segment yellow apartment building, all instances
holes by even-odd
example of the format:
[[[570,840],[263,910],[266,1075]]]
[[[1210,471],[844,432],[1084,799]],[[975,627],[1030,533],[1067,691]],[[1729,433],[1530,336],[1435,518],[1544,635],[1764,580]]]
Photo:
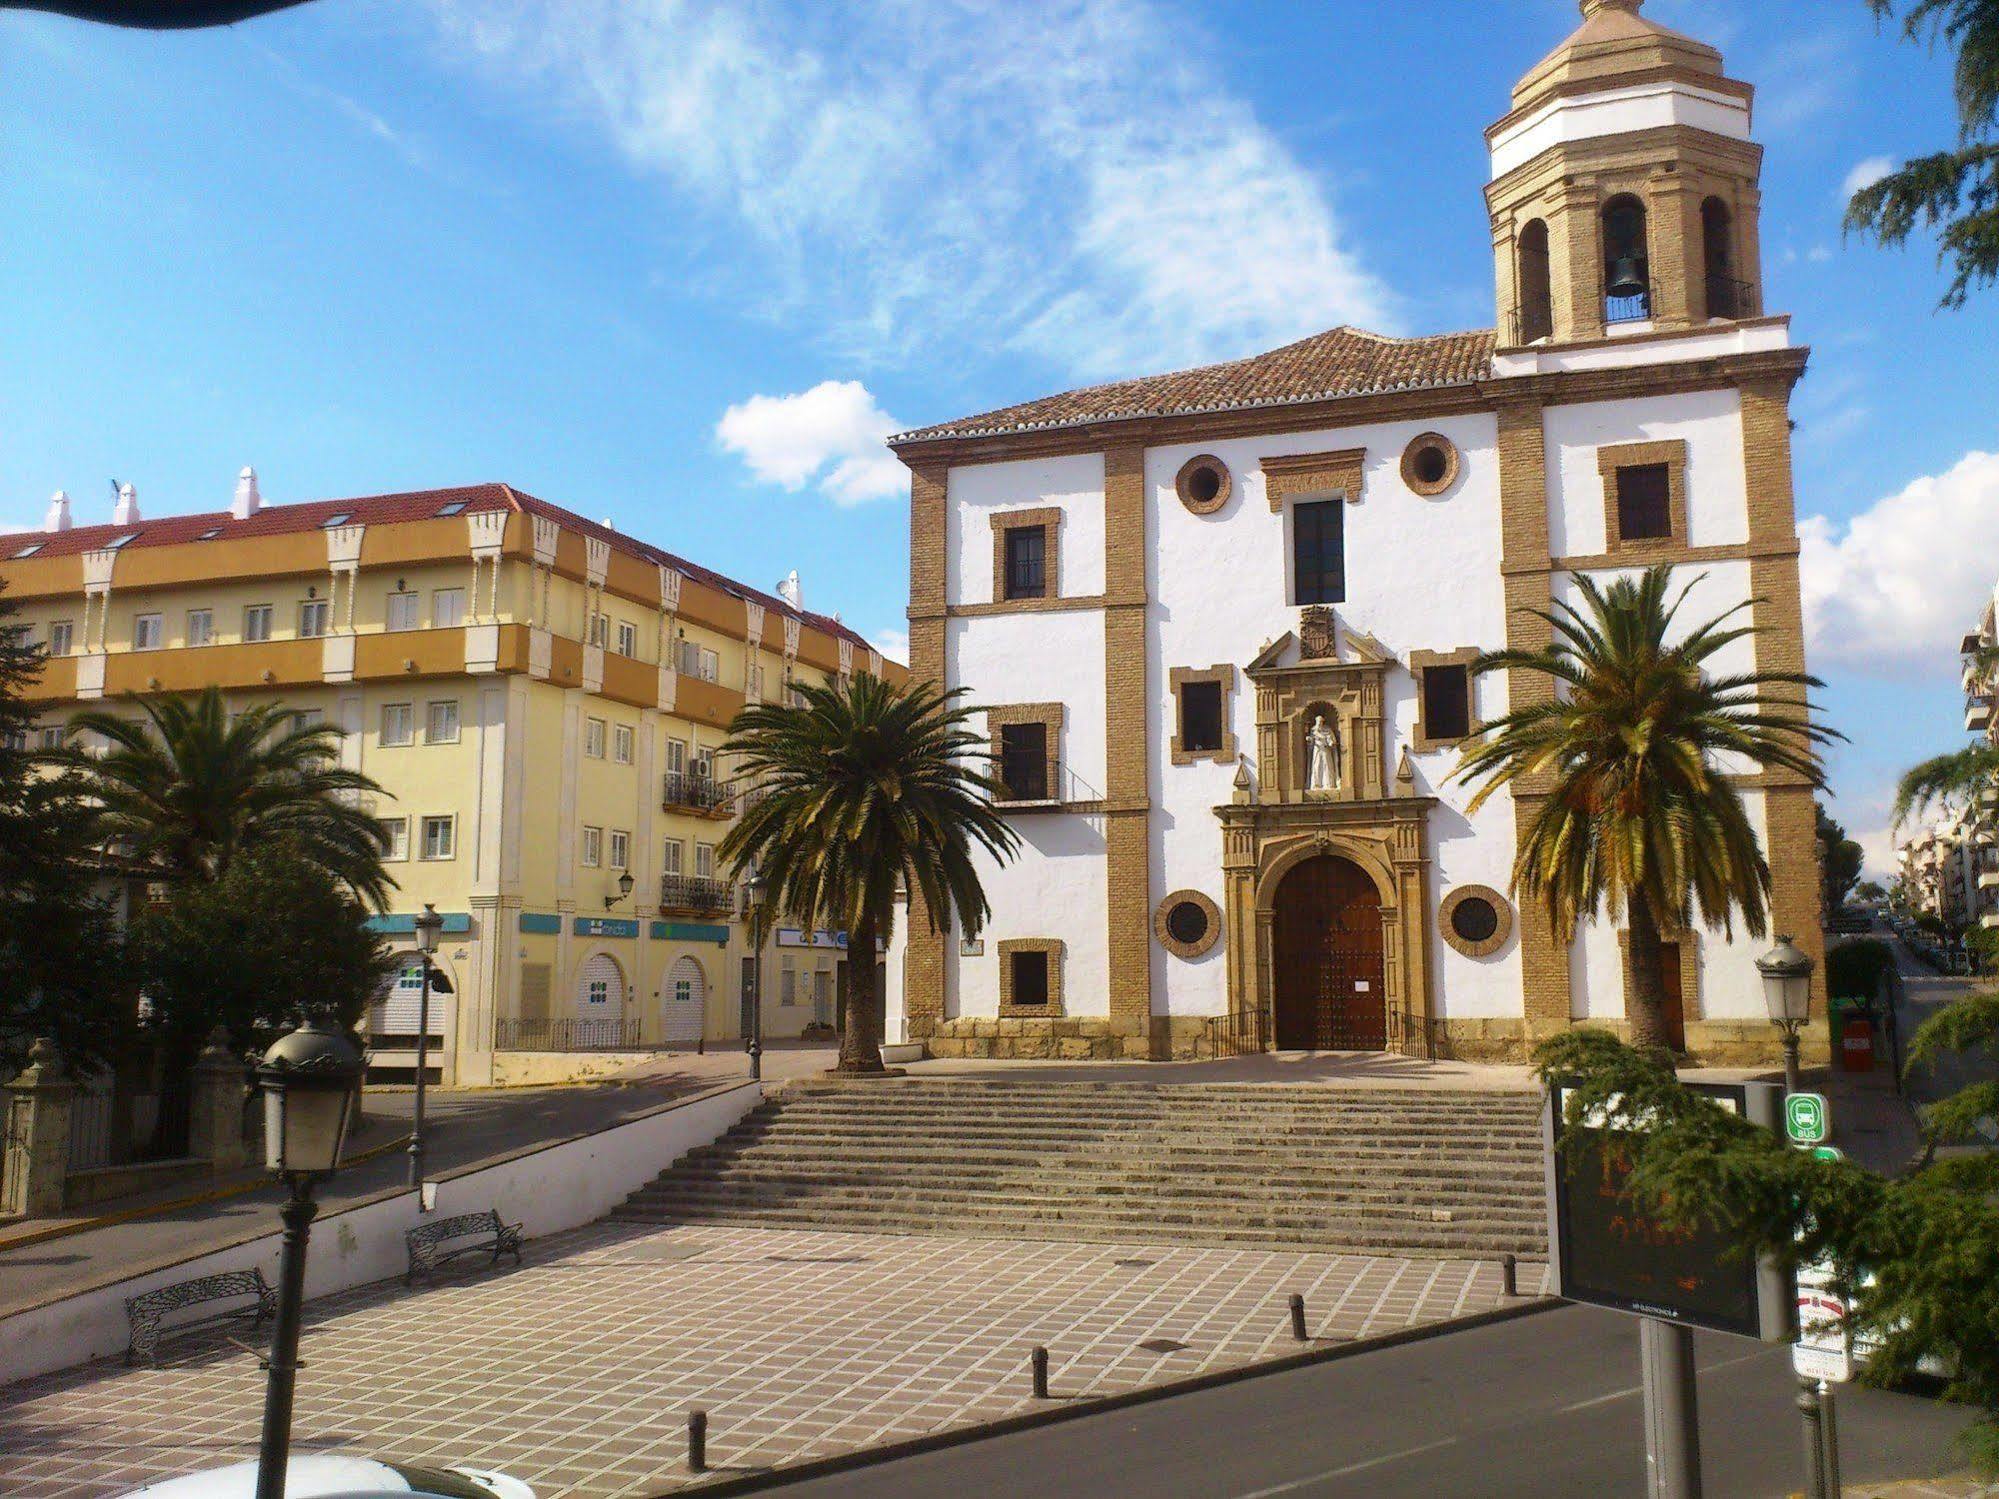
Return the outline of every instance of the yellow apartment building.
[[[769,595],[500,483],[266,507],[253,470],[242,470],[229,510],[144,521],[128,485],[108,525],[77,525],[58,494],[42,530],[0,537],[0,581],[17,611],[9,626],[49,649],[38,692],[41,737],[56,743],[76,708],[219,686],[235,707],[274,700],[340,728],[342,762],[378,781],[396,893],[378,928],[413,953],[413,917],[429,902],[445,919],[436,962],[452,992],[431,1002],[433,1076],[469,1085],[569,1076],[584,1053],[738,1043],[746,1033],[749,951],[740,895],[715,851],[746,795],[716,754],[744,703],[786,700],[793,683],[902,672],[835,619],[801,609],[795,575]],[[833,1019],[845,978],[841,934],[780,928],[765,956],[764,1035],[781,1038]],[[413,961],[369,1018],[375,1069],[386,1078],[413,1072],[418,978]]]

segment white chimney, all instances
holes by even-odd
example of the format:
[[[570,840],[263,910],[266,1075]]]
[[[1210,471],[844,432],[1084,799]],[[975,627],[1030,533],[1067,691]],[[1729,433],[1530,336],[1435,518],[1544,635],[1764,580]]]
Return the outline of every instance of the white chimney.
[[[135,487],[128,482],[119,486],[112,521],[113,525],[124,526],[138,523],[141,518],[138,506]]]
[[[66,491],[58,490],[54,495],[46,513],[43,530],[50,533],[65,531],[72,527],[72,521],[69,498]]]
[[[235,488],[231,509],[232,517],[238,520],[246,520],[261,509],[261,499],[256,472],[253,467],[245,466],[240,472]]]
[[[800,578],[797,569],[792,569],[785,580],[777,585],[777,593],[795,610],[802,610]]]

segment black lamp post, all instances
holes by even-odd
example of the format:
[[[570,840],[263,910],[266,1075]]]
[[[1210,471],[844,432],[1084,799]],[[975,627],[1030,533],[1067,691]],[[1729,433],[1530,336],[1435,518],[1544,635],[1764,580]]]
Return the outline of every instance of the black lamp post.
[[[423,1175],[424,1131],[427,1071],[429,1002],[432,989],[432,959],[437,947],[443,921],[431,903],[426,903],[422,912],[413,920],[422,968],[412,1130],[408,1148],[408,1186],[420,1189]]]
[[[1782,1030],[1785,1059],[1785,1085],[1787,1094],[1800,1092],[1800,1030],[1809,1020],[1810,977],[1813,970],[1812,959],[1796,946],[1789,935],[1778,935],[1774,947],[1755,961],[1762,978],[1767,1010],[1772,1023]]]
[[[603,901],[607,911],[630,897],[635,883],[634,879],[628,869],[620,873],[616,883],[616,894],[606,896]]]
[[[746,890],[753,954],[751,974],[751,1033],[747,1043],[751,1080],[760,1080],[762,1051],[761,1030],[761,961],[764,930],[764,907],[767,896],[767,882],[761,872],[753,869],[747,881]]]
[[[264,1096],[265,1153],[268,1168],[289,1187],[290,1196],[281,1210],[283,1226],[278,1303],[271,1344],[256,1490],[257,1499],[283,1499],[297,1365],[307,1244],[317,1205],[312,1196],[317,1183],[337,1170],[364,1065],[361,1055],[344,1034],[310,1022],[278,1040],[265,1055],[255,1074]]]

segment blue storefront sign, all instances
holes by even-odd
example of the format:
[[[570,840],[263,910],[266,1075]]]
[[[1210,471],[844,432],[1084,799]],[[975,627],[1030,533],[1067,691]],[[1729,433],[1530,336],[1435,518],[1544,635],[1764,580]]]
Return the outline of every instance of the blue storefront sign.
[[[846,950],[849,944],[848,934],[817,929],[808,935],[800,928],[779,927],[775,933],[775,945],[781,948],[812,948]]]
[[[726,946],[729,939],[729,927],[720,924],[680,922],[659,920],[652,923],[650,935],[653,940],[666,940],[692,942],[709,942]]]
[[[366,925],[370,931],[387,936],[413,936],[415,932],[415,913],[407,914],[377,914],[367,918]],[[469,913],[439,913],[442,921],[441,933],[447,935],[462,935],[471,931],[471,917]]]
[[[559,935],[561,928],[561,921],[559,915],[544,913],[522,912],[519,919],[519,929],[522,933],[540,935]]]
[[[639,923],[636,919],[588,917],[575,917],[573,931],[575,935],[588,937],[620,939],[636,939],[639,934]]]

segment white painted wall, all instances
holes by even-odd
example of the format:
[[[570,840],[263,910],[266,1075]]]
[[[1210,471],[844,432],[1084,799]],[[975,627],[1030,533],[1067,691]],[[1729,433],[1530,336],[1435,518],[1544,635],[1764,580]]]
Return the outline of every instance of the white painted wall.
[[[761,1101],[761,1084],[743,1083],[666,1107],[605,1130],[531,1149],[491,1164],[442,1176],[435,1213],[442,1216],[494,1207],[507,1222],[521,1222],[530,1241],[600,1218],[683,1153],[717,1138]],[[272,1211],[273,1233],[0,1319],[0,1384],[123,1353],[130,1333],[123,1300],[147,1290],[229,1270],[261,1268],[267,1281],[276,1286],[280,1237]],[[403,1232],[423,1221],[416,1192],[404,1190],[320,1217],[314,1224],[307,1265],[306,1295],[309,1299],[402,1275],[408,1267]]]
[[[948,480],[946,599],[953,605],[993,601],[993,523],[1005,511],[1058,506],[1062,508],[1057,585],[1061,596],[1084,597],[1104,592],[1104,466],[1100,453],[953,467]]]
[[[1490,145],[1492,175],[1495,180],[1556,146],[1587,139],[1683,125],[1741,141],[1750,139],[1750,107],[1747,100],[1675,80],[1628,86],[1554,100],[1493,136]]]
[[[975,860],[994,914],[981,935],[983,955],[959,957],[960,931],[954,927],[946,941],[946,969],[955,974],[946,998],[946,1017],[993,1017],[999,1012],[999,941],[1011,938],[1057,938],[1065,943],[1063,979],[1065,1016],[1106,1016],[1109,1012],[1107,863],[1103,817],[1049,812],[1015,815],[1011,820],[1022,841],[1016,859],[1002,866],[980,853]]]
[[[1078,785],[1064,785],[1066,800],[1093,800],[1102,797],[1106,789],[1104,624],[1101,610],[1070,612],[1035,612],[950,620],[946,632],[946,685],[972,687],[969,703],[979,707],[1058,702],[1065,706],[1064,721],[1057,754]],[[984,735],[986,727],[982,717],[973,730]]]
[[[1601,446],[1674,439],[1687,441],[1688,544],[1698,547],[1742,544],[1748,540],[1746,484],[1739,395],[1731,389],[1663,397],[1547,408],[1546,423],[1550,500],[1550,547],[1555,557],[1599,555],[1608,550],[1603,481],[1596,456]]]

